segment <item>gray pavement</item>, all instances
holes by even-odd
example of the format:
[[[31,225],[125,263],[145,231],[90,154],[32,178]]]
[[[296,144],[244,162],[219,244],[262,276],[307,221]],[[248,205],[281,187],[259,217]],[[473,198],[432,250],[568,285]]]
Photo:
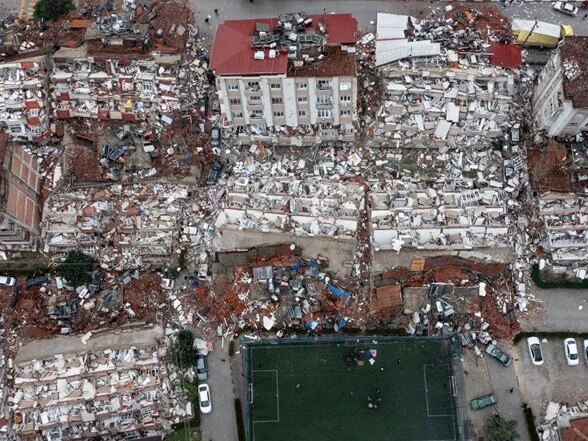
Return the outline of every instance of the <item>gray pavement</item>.
[[[522,404],[523,403],[516,371],[513,364],[507,367],[490,358],[485,356],[486,364],[491,384],[497,399],[497,409],[501,416],[508,420],[516,419],[518,432],[520,436],[519,441],[531,441],[526,424],[523,411]],[[507,347],[503,341],[499,346],[505,349],[515,358],[514,348]]]
[[[413,15],[420,17],[428,17],[432,12],[439,13],[452,2],[419,0],[415,1],[393,0],[365,0],[361,1],[347,0],[324,0],[320,2],[314,2],[306,0],[291,0],[287,1],[271,0],[255,0],[252,4],[247,0],[190,0],[191,6],[196,15],[196,22],[207,41],[211,42],[217,25],[227,19],[240,19],[278,16],[281,12],[304,11],[310,14],[320,14],[324,12],[350,13],[359,20],[360,29],[364,31],[374,31],[377,12],[384,12]],[[498,2],[484,2],[485,5],[495,5],[510,19],[516,18],[533,20],[534,18],[556,24],[567,24],[572,25],[576,35],[588,35],[588,20],[582,20],[583,15],[582,11],[575,17],[570,17],[551,9],[551,2],[527,1],[519,1],[508,4],[505,8]],[[203,21],[209,13],[212,17],[211,24],[207,25]],[[464,2],[474,8],[479,7],[480,2]],[[219,8],[219,17],[214,16],[214,8]]]
[[[219,236],[214,238],[213,245],[213,250],[225,250],[241,248],[246,248],[263,245],[282,243],[293,243],[303,248],[305,257],[314,258],[320,255],[328,257],[330,262],[329,269],[336,273],[341,272],[345,274],[349,274],[353,260],[356,244],[355,240],[339,240],[332,238],[328,238],[297,236],[280,233],[269,233],[246,231],[228,228],[224,228]]]
[[[588,290],[562,289],[540,289],[533,285],[528,288],[536,297],[539,310],[525,314],[521,314],[519,319],[522,329],[526,331],[557,331],[588,332]]]
[[[537,421],[541,418],[549,401],[572,404],[588,399],[588,369],[582,357],[578,366],[568,366],[565,360],[563,338],[549,338],[540,340],[545,363],[540,366],[534,366],[531,361],[526,342],[524,338],[511,353],[515,356],[514,365],[519,377],[521,392],[524,400],[533,410]],[[580,350],[582,342],[579,338],[575,340]]]
[[[470,425],[470,440],[476,440],[485,435],[483,431],[487,418],[496,410],[504,419],[517,421],[517,429],[520,436],[519,441],[530,441],[522,408],[522,400],[514,366],[505,367],[485,355],[477,358],[472,350],[465,349],[463,363],[464,371],[464,378]],[[469,402],[473,399],[493,392],[498,400],[496,405],[477,411],[469,410]],[[512,387],[514,392],[509,392]]]
[[[228,344],[226,341],[223,349],[219,338],[214,343],[214,351],[208,354],[209,379],[207,381],[211,391],[213,411],[210,414],[201,416],[201,426],[202,440],[207,441],[211,440],[218,441],[237,441],[238,437],[234,404],[234,396],[233,385],[230,362],[228,354]]]
[[[111,349],[128,348],[134,346],[141,349],[152,347],[155,343],[157,338],[163,337],[163,332],[161,326],[149,326],[151,327],[119,328],[113,332],[103,333],[100,335],[92,336],[84,345],[80,339],[81,335],[58,337],[46,340],[39,340],[33,341],[22,346],[19,350],[15,358],[16,363],[19,363],[36,359],[39,360],[50,358],[57,354],[80,354],[90,352],[98,352],[107,349]]]

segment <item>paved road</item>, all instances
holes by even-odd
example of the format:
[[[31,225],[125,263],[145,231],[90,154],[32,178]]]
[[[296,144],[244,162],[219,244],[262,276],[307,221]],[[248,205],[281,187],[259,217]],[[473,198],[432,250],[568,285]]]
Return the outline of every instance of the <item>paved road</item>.
[[[526,424],[522,407],[522,400],[515,368],[512,364],[507,367],[502,366],[501,364],[485,356],[486,364],[492,387],[497,399],[497,408],[501,416],[508,420],[515,419],[518,423],[517,428],[520,435],[519,441],[530,441],[530,439]],[[515,357],[517,353],[511,350],[510,353]],[[510,393],[511,388],[514,390]]]
[[[202,440],[207,441],[211,440],[220,441],[238,440],[234,402],[233,384],[228,353],[228,345],[225,341],[225,347],[221,349],[221,342],[218,338],[214,343],[214,351],[208,354],[209,377],[208,382],[211,390],[213,411],[207,415],[202,415],[201,426]],[[225,359],[224,363],[221,359]]]
[[[276,16],[283,12],[302,11],[311,14],[321,14],[325,8],[328,13],[332,11],[340,13],[351,13],[359,20],[361,30],[374,30],[377,12],[387,12],[427,17],[432,11],[440,12],[449,3],[444,1],[435,1],[419,0],[415,1],[395,0],[324,0],[320,2],[314,2],[307,0],[254,0],[253,4],[246,0],[190,0],[192,8],[196,15],[197,21],[203,34],[210,40],[218,23],[228,19],[251,18]],[[573,18],[551,10],[550,2],[527,2],[517,1],[509,4],[506,8],[499,3],[492,2],[483,4],[490,5],[496,5],[508,18],[537,19],[557,24],[572,24],[576,35],[588,35],[588,20],[582,20],[583,13]],[[213,16],[210,26],[204,24],[204,18],[209,14]],[[481,4],[478,2],[467,2],[474,8]],[[220,12],[219,17],[215,17],[213,12],[216,7]]]
[[[534,312],[520,318],[521,327],[527,331],[531,331],[535,329],[541,331],[561,331],[584,332],[588,331],[588,290],[558,289],[551,289],[547,290],[538,288],[533,285],[530,290],[535,295],[542,310]]]

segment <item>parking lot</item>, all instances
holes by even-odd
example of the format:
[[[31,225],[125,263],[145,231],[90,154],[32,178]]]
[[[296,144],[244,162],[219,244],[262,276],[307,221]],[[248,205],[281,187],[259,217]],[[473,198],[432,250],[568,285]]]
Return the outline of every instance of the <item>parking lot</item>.
[[[588,399],[588,371],[582,351],[582,340],[576,339],[581,362],[576,366],[568,366],[565,359],[563,338],[550,338],[546,339],[540,338],[544,361],[543,365],[537,366],[532,364],[527,345],[526,339],[521,340],[517,346],[517,354],[514,358],[514,366],[516,371],[523,400],[531,407],[538,420],[542,417],[546,405],[550,401],[573,404],[579,401],[584,401]]]

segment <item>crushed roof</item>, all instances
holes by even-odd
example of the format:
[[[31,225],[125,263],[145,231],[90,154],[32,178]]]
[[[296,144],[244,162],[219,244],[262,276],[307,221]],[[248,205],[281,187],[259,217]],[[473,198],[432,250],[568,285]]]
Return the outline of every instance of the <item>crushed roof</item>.
[[[565,96],[573,102],[574,107],[579,108],[588,107],[588,37],[566,37],[564,43],[561,47],[562,66],[563,74],[563,83]]]
[[[491,55],[489,60],[490,64],[507,68],[518,68],[522,63],[521,47],[513,44],[497,42],[491,42]]]
[[[265,18],[261,19],[237,20],[228,20],[218,26],[211,54],[210,68],[219,75],[258,74],[286,74],[288,63],[287,55],[279,53],[274,59],[267,57],[263,60],[254,59],[255,50],[251,46],[251,38],[256,28],[257,23],[267,23],[271,28],[275,28],[278,22],[278,18]],[[312,15],[308,17],[314,20],[310,28],[316,28],[320,19],[324,22],[327,28],[328,39],[326,44],[335,45],[354,42],[357,29],[357,20],[350,14],[329,14],[325,15]]]
[[[585,441],[588,437],[588,418],[583,418],[570,421],[571,427],[562,430],[562,435],[563,441]]]

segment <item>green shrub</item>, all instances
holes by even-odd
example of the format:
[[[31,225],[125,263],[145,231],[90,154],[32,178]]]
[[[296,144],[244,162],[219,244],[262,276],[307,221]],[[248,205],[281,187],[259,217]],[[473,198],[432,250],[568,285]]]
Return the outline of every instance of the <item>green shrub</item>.
[[[194,338],[192,332],[183,329],[178,335],[177,339],[170,347],[168,352],[171,362],[179,368],[184,369],[192,367],[195,362],[196,351],[193,347]]]
[[[527,427],[530,437],[531,441],[540,441],[540,439],[536,429],[535,420],[532,409],[525,403],[523,403],[523,409],[526,423]]]
[[[40,0],[34,5],[33,18],[36,19],[40,19],[44,21],[52,21],[62,16],[67,14],[75,9],[75,6],[72,0]]]
[[[564,274],[560,277],[555,279],[545,280],[543,278],[538,264],[533,264],[531,271],[531,276],[536,286],[540,288],[547,289],[561,288],[576,289],[588,289],[588,278],[580,281],[573,281],[569,280],[567,274]]]
[[[236,398],[235,400],[234,398],[234,403],[237,423],[238,437],[239,441],[246,441],[245,431],[245,427],[244,423],[242,410],[241,406],[240,399]]]
[[[86,283],[90,280],[90,273],[93,269],[96,263],[94,261],[90,256],[77,251],[71,251],[67,256],[65,261],[59,265],[58,270],[61,276],[63,276],[69,283],[75,287],[77,287]]]

